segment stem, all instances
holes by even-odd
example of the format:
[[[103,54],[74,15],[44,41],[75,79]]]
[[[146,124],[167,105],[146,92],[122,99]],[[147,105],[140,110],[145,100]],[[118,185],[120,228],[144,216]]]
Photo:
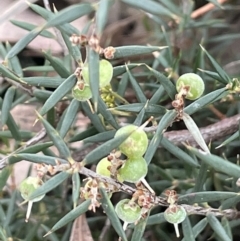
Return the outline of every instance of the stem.
[[[174,226],[177,238],[178,237],[180,237],[179,228],[178,229],[178,224],[174,223]]]
[[[28,222],[28,220],[30,216],[31,211],[33,203],[34,202],[30,201],[29,200],[28,205],[26,216],[25,222]]]
[[[155,194],[154,190],[152,189],[148,183],[145,178],[144,178],[140,179],[140,180],[149,191],[153,194]]]

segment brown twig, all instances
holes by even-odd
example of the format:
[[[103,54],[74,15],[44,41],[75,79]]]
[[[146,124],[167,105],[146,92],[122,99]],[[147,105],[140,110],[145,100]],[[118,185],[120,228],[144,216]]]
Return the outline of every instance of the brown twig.
[[[204,139],[207,144],[211,142],[211,141],[220,140],[220,139],[232,134],[238,130],[240,118],[240,114],[239,114],[232,117],[226,118],[214,124],[201,128],[200,127],[200,131]],[[191,133],[187,130],[181,130],[179,131],[172,131],[166,132],[164,133],[164,137],[165,137],[175,145],[178,146],[183,146],[183,143],[187,143],[192,146],[197,146],[197,144],[194,139]],[[81,149],[81,151],[77,151],[73,153],[73,156],[74,160],[78,161],[82,161],[87,154],[92,150],[96,148],[99,144],[100,143],[95,143],[91,145],[88,145],[86,149]],[[156,130],[157,126],[152,126],[154,127],[149,127],[145,128],[146,133],[147,132],[151,132]]]
[[[200,17],[206,13],[210,11],[214,8],[215,8],[215,5],[211,3],[209,3],[200,8],[192,12],[191,17],[192,19],[196,19]],[[219,5],[220,4],[223,4],[229,0],[218,0]]]

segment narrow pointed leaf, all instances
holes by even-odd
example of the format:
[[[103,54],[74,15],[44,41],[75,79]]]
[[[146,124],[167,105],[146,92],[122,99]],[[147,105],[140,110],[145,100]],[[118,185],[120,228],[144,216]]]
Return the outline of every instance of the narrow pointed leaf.
[[[75,74],[71,75],[57,88],[47,100],[40,111],[40,114],[43,115],[44,115],[60,101],[74,86],[75,85],[77,80]]]
[[[205,142],[199,129],[196,124],[193,120],[188,114],[184,113],[183,114],[183,120],[187,128],[194,138],[194,139],[198,144],[205,152],[209,152],[209,149]]]
[[[40,27],[36,27],[38,28],[34,29],[31,31],[17,42],[8,53],[6,57],[6,59],[9,59],[15,56],[20,52],[34,39],[38,36],[43,29]]]
[[[97,112],[98,103],[99,95],[99,54],[94,50],[91,48],[89,49],[88,64],[89,77],[91,92],[92,90],[92,98],[95,111]]]
[[[13,19],[9,21],[11,22],[11,23],[21,28],[26,30],[31,31],[39,26],[26,22],[22,21],[15,20]],[[51,38],[54,39],[55,37],[52,33],[47,30],[43,30],[39,35],[47,38]]]
[[[173,144],[164,137],[162,137],[160,144],[162,146],[171,153],[175,156],[179,158],[182,162],[184,162],[189,165],[193,167],[198,167],[199,165],[194,159],[185,152],[178,147]]]
[[[185,238],[189,241],[195,241],[195,239],[192,227],[189,219],[188,217],[188,215],[182,223],[182,227],[184,238]]]
[[[100,118],[97,114],[98,113],[92,113],[92,110],[90,108],[88,103],[86,102],[82,102],[81,105],[83,110],[88,117],[91,121],[95,128],[100,132],[104,132],[106,128],[104,126],[101,119]]]
[[[51,88],[56,88],[63,83],[65,79],[64,78],[56,77],[26,77],[22,79],[28,84],[33,86]]]
[[[165,90],[163,86],[161,85],[153,95],[149,101],[150,104],[156,104],[162,99],[165,92]]]
[[[155,134],[150,142],[147,150],[144,157],[147,163],[149,164],[151,161],[161,141],[163,134],[163,133],[167,128],[167,127],[171,125],[172,122],[175,118],[177,114],[175,110],[170,110],[172,111],[168,111],[161,119],[158,125],[158,127]]]
[[[84,139],[83,140],[84,143],[93,143],[104,142],[114,138],[114,136],[116,132],[116,130],[109,130],[111,131],[107,131],[100,133],[97,134],[86,138]]]
[[[77,115],[79,107],[80,107],[80,102],[75,99],[73,99],[69,105],[67,109],[66,113],[62,122],[61,127],[59,131],[59,135],[63,138],[64,138],[69,130]]]
[[[184,108],[184,112],[188,114],[188,115],[192,115],[194,113],[198,111],[207,105],[218,100],[223,98],[229,94],[229,91],[226,90],[226,88],[221,88],[206,95],[193,102],[193,103]]]
[[[70,173],[63,171],[52,177],[42,185],[39,187],[30,195],[29,200],[32,200],[38,197],[43,195],[52,190],[59,185],[70,176]]]
[[[207,215],[207,219],[209,224],[215,233],[219,236],[220,236],[223,241],[231,241],[230,237],[227,234],[223,227],[219,221],[212,213],[208,213]]]
[[[214,59],[206,50],[203,46],[200,45],[200,46],[205,54],[206,54],[216,71],[219,75],[221,78],[221,82],[224,84],[228,84],[231,80],[231,79],[227,74]]]
[[[180,196],[179,195],[178,202],[180,204],[187,204],[191,205],[195,203],[211,202],[215,201],[219,201],[234,197],[238,196],[238,194],[233,192],[226,192],[214,191],[210,191],[208,192],[199,192],[187,194]]]
[[[192,230],[193,230],[194,237],[196,238],[204,229],[207,225],[208,224],[207,219],[208,218],[204,218],[195,225]],[[183,237],[182,241],[188,241],[188,237],[184,238]]]
[[[6,166],[4,169],[0,170],[0,192],[2,192],[2,190],[5,186],[7,183],[7,181],[12,171],[12,167],[10,166]]]
[[[215,148],[216,149],[217,149],[230,143],[236,139],[239,138],[239,131],[238,131],[231,136],[222,142],[223,143]]]
[[[75,4],[64,9],[55,14],[53,17],[51,17],[45,25],[44,28],[47,28],[55,26],[60,25],[67,23],[69,23],[83,16],[91,13],[94,9],[92,5],[87,3],[83,3],[79,4]]]
[[[2,125],[5,125],[8,119],[10,111],[12,107],[11,107],[13,102],[16,90],[16,87],[11,86],[13,87],[8,88],[4,97],[2,105],[1,120]]]
[[[89,199],[87,200],[86,200],[74,209],[72,210],[68,213],[54,225],[51,229],[45,236],[46,236],[54,232],[64,226],[70,222],[74,220],[81,215],[87,211],[91,202],[91,200]]]
[[[10,158],[8,159],[7,164],[13,164],[20,161],[25,160],[30,161],[28,162],[39,163],[43,163],[55,166],[57,161],[58,161],[64,164],[67,164],[67,161],[63,159],[54,157],[52,156],[48,156],[37,154],[31,154],[23,153],[21,154],[15,154]]]
[[[88,129],[77,134],[70,138],[70,139],[67,141],[71,143],[72,142],[80,141],[88,137],[90,137],[98,133],[95,127],[94,126],[89,128]]]
[[[20,153],[37,153],[43,150],[52,146],[54,144],[51,142],[45,142],[43,143],[38,143],[34,145],[30,146],[27,147],[17,152]]]
[[[9,114],[6,125],[8,126],[8,128],[10,131],[12,135],[15,140],[20,141],[21,139],[21,135],[19,131],[19,128],[12,115],[11,114],[10,112]]]
[[[152,14],[159,15],[165,15],[170,17],[175,18],[175,15],[162,5],[160,3],[150,0],[143,0],[139,1],[131,0],[123,0],[121,1],[129,5],[134,7],[134,8],[138,9],[138,8],[144,11],[148,12]]]
[[[101,201],[102,205],[102,207],[104,211],[110,220],[111,222],[111,224],[115,230],[122,239],[123,241],[127,241],[127,238],[124,231],[121,223],[115,211],[111,201],[110,200],[107,194],[103,188],[100,188],[100,193],[102,197]]]
[[[122,111],[135,112],[139,112],[144,108],[146,103],[134,103],[132,104],[128,104],[120,106],[113,108],[116,110]],[[148,104],[145,110],[146,114],[153,115],[164,115],[166,112],[168,110],[164,107],[159,105],[153,104],[148,103]]]
[[[129,74],[129,79],[133,89],[136,95],[138,102],[145,103],[147,102],[147,99],[144,94],[143,91],[138,83],[132,75],[128,68],[127,69],[127,65],[126,65],[128,76]]]
[[[222,225],[228,236],[231,240],[233,240],[233,236],[231,227],[230,226],[229,220],[225,217],[223,217],[221,221]]]
[[[220,207],[221,210],[225,210],[226,209],[235,207],[240,201],[240,195],[236,195],[238,196],[231,197],[223,201]]]
[[[149,214],[149,211],[147,217],[143,218],[141,218],[135,226],[134,229],[132,236],[131,241],[137,241],[141,240],[145,230]]]
[[[141,64],[128,64],[126,65],[127,64],[113,67],[113,77],[115,77],[123,74],[127,71],[126,67],[128,67],[129,71],[130,70],[136,67],[141,66]]]
[[[57,73],[63,78],[67,78],[69,77],[71,73],[69,71],[64,65],[61,60],[57,58],[52,56],[48,53],[45,51],[43,51],[43,53],[45,57],[50,63]]]
[[[101,36],[105,26],[107,22],[107,18],[110,5],[111,1],[109,0],[100,0],[98,8],[96,14],[96,27],[97,35],[100,36]]]
[[[116,148],[133,133],[131,131],[130,133],[122,135],[115,137],[112,139],[99,146],[92,151],[88,154],[86,156],[83,161],[84,166],[85,165],[93,163],[98,160],[108,155],[112,150]]]
[[[164,215],[163,211],[162,213],[160,213],[149,216],[148,220],[146,225],[152,225],[164,223],[166,222],[166,220],[164,216]]]
[[[128,46],[116,47],[114,48],[115,50],[113,59],[120,58],[122,58],[134,56],[138,55],[149,54],[155,51],[159,51],[163,49],[167,48],[167,46],[160,47],[156,46],[147,46],[135,45],[132,45]]]
[[[62,138],[59,134],[54,128],[54,127],[49,124],[42,116],[38,114],[38,117],[40,121],[41,121],[44,126],[49,137],[51,139],[58,150],[61,156],[65,158],[69,161],[71,162],[73,161],[71,157],[70,151],[66,144]]]
[[[149,101],[147,101],[145,105],[139,113],[133,123],[134,125],[139,126],[142,124],[144,118],[146,113],[146,109],[149,103]]]
[[[230,162],[229,161],[215,155],[210,154],[189,146],[187,146],[188,149],[197,156],[203,161],[210,166],[215,170],[226,174],[230,176],[230,177],[234,177],[239,178],[240,176],[240,167],[237,165]]]
[[[103,100],[99,97],[98,102],[98,107],[99,111],[102,115],[107,123],[109,123],[113,128],[118,129],[119,127],[119,126],[116,120],[110,111],[108,110],[106,105]]]
[[[49,72],[54,71],[54,68],[51,66],[43,65],[45,66],[30,66],[23,69],[23,71],[27,71],[40,72]]]
[[[75,172],[74,174],[73,172],[72,179],[72,193],[73,207],[76,208],[78,200],[79,200],[80,186],[80,178],[79,173]]]
[[[159,72],[146,65],[146,66],[157,79],[162,85],[168,94],[171,99],[173,100],[175,99],[175,95],[177,94],[176,88],[170,80],[165,76]]]
[[[49,98],[50,98],[53,92],[52,91],[42,90],[36,88],[36,89],[33,90],[33,95],[38,99],[41,101],[45,101],[44,102]]]
[[[203,162],[202,162],[197,176],[195,180],[195,184],[194,189],[195,192],[199,192],[204,190],[204,185],[206,181],[208,174],[208,170],[209,168],[207,164]]]
[[[4,65],[0,63],[0,74],[2,74],[4,76],[16,81],[21,83],[25,83],[22,79],[10,70]]]
[[[221,82],[222,82],[222,78],[220,77],[218,73],[214,72],[201,69],[198,68],[198,70],[204,73],[208,76],[212,78]]]

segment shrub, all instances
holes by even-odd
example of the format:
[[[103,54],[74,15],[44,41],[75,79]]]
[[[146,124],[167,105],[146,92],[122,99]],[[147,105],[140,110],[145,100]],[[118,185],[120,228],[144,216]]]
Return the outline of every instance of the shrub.
[[[234,59],[235,55],[226,60],[228,48],[222,48],[238,35],[230,33],[213,36],[211,29],[232,29],[230,24],[215,13],[234,12],[235,3],[228,4],[222,9],[217,1],[208,4],[201,17],[190,1],[185,6],[171,1],[144,1],[122,0],[122,4],[144,13],[138,23],[144,27],[147,40],[145,45],[104,46],[100,39],[105,39],[107,19],[114,1],[101,0],[95,3],[83,3],[75,4],[55,13],[35,4],[29,4],[30,8],[45,19],[45,24],[37,26],[24,22],[12,21],[17,25],[30,31],[12,47],[8,43],[0,45],[0,55],[4,59],[0,66],[3,82],[0,88],[1,126],[0,137],[2,149],[0,180],[1,193],[0,210],[0,240],[43,240],[42,236],[52,240],[77,240],[82,231],[79,225],[84,219],[83,214],[87,213],[87,220],[93,237],[100,240],[148,240],[175,240],[176,236],[186,240],[237,240],[239,223],[238,216],[240,170],[238,156],[238,123],[240,118],[238,104],[239,82],[236,76],[231,76],[227,68],[220,67]],[[26,66],[18,57],[31,41],[39,35],[57,39],[65,49],[65,56],[55,57],[50,50],[42,53],[45,60],[42,66]],[[21,130],[10,111],[14,107],[32,102],[36,107],[36,120],[44,126],[40,132]],[[20,188],[10,188],[6,183],[16,163],[26,159],[36,167],[37,175],[24,181]],[[69,24],[74,20],[87,15],[92,18],[81,31]],[[78,131],[76,123],[79,113],[83,113],[91,121],[86,129]],[[25,207],[18,204],[23,201],[19,191],[33,209],[26,219],[30,224],[24,223]],[[94,170],[100,160],[104,160],[97,174]],[[27,76],[28,71],[34,71],[35,76]],[[14,140],[14,148],[9,147],[10,140]],[[55,29],[56,35],[49,32],[49,28]],[[181,222],[180,233],[176,228]],[[196,78],[202,83],[195,85]],[[112,229],[107,225],[110,220]],[[172,223],[176,229],[174,234]]]

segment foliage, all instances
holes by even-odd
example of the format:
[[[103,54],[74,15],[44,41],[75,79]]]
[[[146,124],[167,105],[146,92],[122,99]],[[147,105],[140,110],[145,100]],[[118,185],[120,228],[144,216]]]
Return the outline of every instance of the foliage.
[[[139,21],[148,37],[145,45],[102,46],[101,40],[104,36],[107,23],[107,17],[116,1],[112,0],[100,0],[99,2],[74,4],[59,11],[52,12],[45,8],[35,4],[29,4],[30,8],[45,19],[45,24],[38,26],[23,22],[11,21],[15,25],[30,31],[13,46],[8,43],[0,45],[0,55],[4,60],[0,65],[0,70],[3,80],[0,90],[1,125],[0,138],[1,142],[0,181],[1,192],[0,207],[0,240],[44,240],[75,240],[69,236],[78,230],[72,222],[86,213],[92,236],[99,240],[117,240],[119,236],[123,241],[156,240],[178,240],[173,230],[181,222],[179,237],[183,240],[236,240],[239,236],[239,214],[236,208],[240,200],[238,192],[240,172],[238,156],[239,86],[238,76],[231,76],[227,68],[220,67],[232,60],[233,64],[235,55],[226,60],[228,48],[223,46],[230,45],[233,39],[240,37],[231,33],[221,34],[232,26],[220,16],[226,12],[234,13],[235,3],[222,5],[215,1],[208,1],[216,5],[213,9],[209,9],[200,17],[196,16],[192,0],[180,5],[177,1],[131,0],[121,0],[123,5],[144,13]],[[67,50],[62,58],[52,55],[51,49],[42,52],[45,64],[24,67],[19,57],[21,53],[37,35],[55,39]],[[6,183],[16,163],[25,160],[37,166],[37,177],[26,179],[19,190],[24,190],[26,199],[24,203],[34,204],[31,215],[25,219],[26,207],[18,204],[23,202],[18,188],[10,188]],[[10,111],[22,103],[37,105],[36,121],[41,122],[44,128],[38,133],[21,129]],[[197,87],[203,90],[203,82],[200,87],[191,84],[196,76],[204,81],[205,89],[204,94],[187,100],[188,94],[192,95]],[[77,131],[76,122],[80,111],[91,121],[86,130]],[[92,17],[81,31],[70,25],[72,21],[88,15]],[[176,81],[185,73],[191,73],[191,81],[181,79],[181,86],[176,89]],[[34,71],[35,76],[28,77],[28,71]],[[9,146],[10,140],[14,140],[14,149]],[[214,35],[213,29],[220,31],[221,35]],[[57,34],[50,33],[49,28],[54,28]],[[58,110],[60,106],[66,106],[60,113]],[[111,228],[106,225],[108,219],[111,223]],[[184,132],[178,131],[185,128],[189,130]],[[98,163],[97,172],[93,171]]]

